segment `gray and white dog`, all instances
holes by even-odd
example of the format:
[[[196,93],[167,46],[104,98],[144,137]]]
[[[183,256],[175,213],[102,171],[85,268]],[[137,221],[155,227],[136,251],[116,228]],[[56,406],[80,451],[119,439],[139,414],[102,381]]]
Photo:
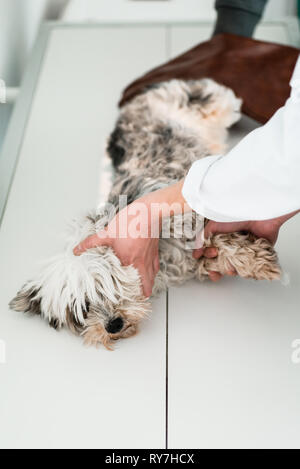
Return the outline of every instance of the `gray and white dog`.
[[[123,107],[115,128],[108,142],[107,150],[115,168],[115,180],[107,201],[118,211],[120,195],[126,195],[128,204],[145,194],[183,179],[194,161],[209,155],[224,153],[227,129],[240,119],[241,100],[237,98],[231,90],[209,79],[193,81],[174,80],[152,86]],[[35,279],[27,282],[10,305],[12,309],[41,315],[54,328],[68,327],[74,332],[83,336],[87,343],[95,345],[101,344],[110,349],[114,340],[135,335],[139,323],[150,311],[149,301],[143,296],[138,271],[132,266],[123,266],[110,247],[95,248],[78,257],[74,256],[72,250],[80,241],[104,228],[112,217],[111,211],[102,209],[94,215],[90,215],[75,223],[63,253],[50,261]],[[225,273],[232,265],[240,276],[261,279],[278,279],[281,275],[275,251],[268,241],[254,238],[251,234],[240,233],[217,235],[205,241],[205,246],[215,245],[219,251],[218,258],[194,260],[191,249],[187,249],[187,243],[194,240],[197,217],[194,213],[190,229],[182,230],[185,214],[169,218],[171,237],[160,239],[160,269],[155,282],[154,293],[195,277],[201,280],[212,270]]]

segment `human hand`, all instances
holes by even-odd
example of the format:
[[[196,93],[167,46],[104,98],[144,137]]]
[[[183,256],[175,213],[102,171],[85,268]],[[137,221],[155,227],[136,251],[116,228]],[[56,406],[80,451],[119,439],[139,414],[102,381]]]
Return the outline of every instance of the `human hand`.
[[[152,237],[149,233],[148,223],[149,219],[147,210],[140,214],[139,220],[140,224],[140,230],[138,234],[132,229],[131,221],[137,216],[134,203],[121,210],[107,226],[104,230],[87,238],[78,245],[74,250],[74,254],[78,256],[90,249],[101,246],[107,246],[112,248],[123,266],[133,265],[138,270],[141,277],[142,284],[145,297],[151,296],[155,278],[159,270],[159,256],[158,251],[159,237]],[[126,231],[120,235],[121,232],[120,227],[126,226]]]
[[[74,254],[78,256],[82,254],[87,250],[100,246],[107,246],[112,248],[123,266],[133,265],[139,272],[145,297],[149,297],[152,294],[155,278],[160,268],[159,255],[159,239],[161,228],[162,213],[155,218],[151,214],[151,205],[154,195],[149,195],[143,199],[139,199],[126,207],[116,215],[103,231],[89,237],[80,243],[74,250]],[[208,258],[216,257],[215,248],[208,248],[203,251],[203,255]],[[136,223],[137,210],[139,214],[138,220],[139,224],[139,234],[134,228],[138,227]],[[141,204],[142,202],[144,210],[140,210]],[[166,200],[165,193],[161,200]],[[123,233],[125,226],[127,230]],[[156,198],[159,195],[154,193]]]
[[[104,231],[88,238],[81,243],[74,250],[74,255],[79,255],[83,253],[87,250],[99,246],[108,246],[112,248],[124,266],[133,265],[140,273],[144,295],[148,297],[151,295],[155,279],[160,267],[158,246],[162,219],[166,216],[170,216],[170,212],[165,213],[165,209],[172,206],[175,202],[180,214],[186,204],[181,194],[182,190],[183,181],[180,181],[168,187],[150,193],[137,200],[120,211],[108,225]],[[160,210],[154,212],[155,216],[151,214],[151,208],[152,204],[162,204]],[[139,214],[139,231],[140,235],[136,236],[136,230],[130,228],[137,226],[135,220],[137,216],[137,211]],[[176,212],[173,208],[172,212],[175,216]]]

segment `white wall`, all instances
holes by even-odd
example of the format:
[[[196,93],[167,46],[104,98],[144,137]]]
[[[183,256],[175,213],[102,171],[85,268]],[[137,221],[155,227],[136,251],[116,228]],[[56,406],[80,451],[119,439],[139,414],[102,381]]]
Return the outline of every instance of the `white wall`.
[[[18,86],[20,83],[29,52],[41,23],[44,18],[53,18],[57,17],[61,9],[68,2],[65,0],[0,0],[0,78],[5,80],[8,86]],[[0,149],[4,134],[11,111],[11,107],[7,105],[0,105]]]
[[[69,4],[66,12],[65,19],[69,21],[76,21],[84,19],[94,20],[111,21],[115,20],[122,21],[140,21],[175,20],[181,21],[190,20],[211,20],[215,17],[214,4],[215,0],[72,0]],[[265,16],[269,19],[279,18],[283,16],[296,14],[296,0],[269,0]]]
[[[18,85],[29,52],[41,22],[45,18],[53,18],[57,15],[62,5],[67,3],[63,0],[0,0],[0,77],[8,81],[9,85]]]
[[[265,15],[266,19],[278,19],[282,17],[283,16],[292,16],[297,15],[297,0],[269,0],[268,4],[266,8]]]

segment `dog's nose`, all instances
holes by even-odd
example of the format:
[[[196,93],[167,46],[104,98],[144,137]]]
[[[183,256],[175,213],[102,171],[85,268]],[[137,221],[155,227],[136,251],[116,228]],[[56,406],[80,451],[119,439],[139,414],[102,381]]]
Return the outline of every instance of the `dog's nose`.
[[[124,322],[122,318],[121,317],[117,317],[117,318],[111,320],[107,323],[105,327],[107,332],[112,334],[117,333],[121,331],[124,325]]]

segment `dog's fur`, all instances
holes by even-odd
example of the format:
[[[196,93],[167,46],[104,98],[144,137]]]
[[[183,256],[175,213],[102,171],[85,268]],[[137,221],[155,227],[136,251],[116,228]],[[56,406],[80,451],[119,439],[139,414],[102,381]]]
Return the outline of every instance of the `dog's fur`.
[[[193,162],[206,156],[225,152],[226,130],[240,119],[241,102],[232,91],[208,79],[187,82],[175,80],[150,87],[122,108],[116,127],[109,140],[107,149],[116,170],[116,176],[108,201],[119,210],[119,195],[126,195],[130,203],[145,194],[167,186],[184,178]],[[74,225],[65,252],[50,261],[37,278],[27,283],[10,304],[14,310],[41,314],[54,328],[69,327],[73,332],[83,335],[87,343],[97,345],[101,343],[110,349],[113,340],[131,336],[136,333],[138,324],[150,312],[150,304],[142,294],[140,279],[137,270],[131,266],[123,267],[111,248],[105,247],[93,249],[79,257],[73,255],[72,250],[81,240],[105,227],[112,216],[109,211],[100,210],[94,215],[89,215]],[[171,238],[160,240],[160,270],[155,281],[154,294],[172,285],[180,284],[191,278],[203,279],[211,271],[226,272],[232,265],[240,276],[258,279],[279,279],[280,271],[276,254],[269,242],[263,239],[256,239],[253,235],[240,233],[217,235],[205,242],[205,246],[215,245],[219,250],[218,258],[194,260],[191,249],[186,249],[187,242],[195,239],[195,224],[198,217],[193,213],[193,223],[183,236],[181,232],[184,215],[170,218]]]

